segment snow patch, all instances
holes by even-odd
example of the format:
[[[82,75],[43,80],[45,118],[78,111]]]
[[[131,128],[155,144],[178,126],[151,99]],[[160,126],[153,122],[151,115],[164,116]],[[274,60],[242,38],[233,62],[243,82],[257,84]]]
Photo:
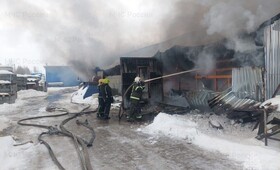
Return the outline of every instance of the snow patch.
[[[5,103],[0,105],[0,113],[3,114],[9,114],[15,111],[20,110],[20,107],[24,105],[26,102],[26,101],[18,99],[16,99],[15,103],[11,104],[9,104]]]
[[[98,94],[94,94],[91,96],[84,99],[85,98],[83,98],[88,88],[88,86],[86,87],[82,87],[77,91],[72,94],[72,102],[77,103],[94,104],[92,105],[97,104],[98,104]]]
[[[184,118],[183,116],[177,115],[170,115],[163,113],[159,113],[152,124],[148,125],[144,130],[144,132],[146,131],[153,134],[163,134],[167,136],[172,137],[179,139],[185,139],[189,141],[192,141],[197,135],[199,133],[196,128],[197,124],[189,120]]]
[[[35,97],[43,97],[47,96],[47,93],[46,92],[38,91],[31,89],[27,90],[22,90],[17,93],[18,95],[18,99],[25,99]]]
[[[8,127],[10,122],[9,119],[4,116],[0,116],[0,131],[4,131],[2,130]]]
[[[26,163],[30,162],[28,160],[29,156],[25,154],[29,153],[33,153],[34,151],[31,146],[33,146],[33,144],[28,144],[20,146],[13,146],[14,142],[15,143],[11,136],[8,136],[4,137],[0,137],[0,147],[1,145],[0,154],[0,161],[1,169],[25,169],[26,167]]]
[[[18,92],[17,93],[18,96],[15,102],[16,103],[9,104],[5,103],[0,105],[0,113],[3,114],[9,114],[16,111],[21,109],[21,105],[22,106],[27,103],[27,100],[25,99],[40,97],[46,97],[47,95],[47,93],[39,91],[33,90],[34,89],[30,89],[28,90],[22,90]]]
[[[6,74],[10,75],[15,74],[7,70],[0,70],[0,74]]]
[[[0,84],[11,84],[11,82],[9,81],[4,80],[0,80]]]
[[[280,151],[274,148],[257,145],[257,142],[253,142],[248,145],[248,140],[244,141],[241,138],[238,143],[208,135],[203,133],[198,130],[199,128],[196,123],[187,118],[187,116],[170,115],[163,113],[159,113],[157,117],[155,117],[153,123],[145,127],[142,131],[156,136],[159,135],[163,135],[167,136],[171,138],[187,140],[188,144],[190,142],[204,149],[211,151],[217,151],[228,156],[229,158],[243,163],[244,169],[258,169],[275,170],[280,169],[280,164],[278,160],[280,156]]]
[[[271,105],[277,105],[278,106],[277,111],[280,111],[280,95],[278,95],[273,98],[267,100],[263,102],[260,106],[260,107],[264,106],[266,108],[268,107],[264,105],[267,105],[265,104],[271,103]]]
[[[89,104],[93,106],[98,106],[98,93],[96,93],[91,96],[84,99],[85,98],[83,98],[88,88],[88,86],[86,87],[82,87],[76,91],[77,92],[72,93],[72,102],[76,103],[85,104]],[[120,108],[122,97],[120,96],[113,96],[115,103],[112,103],[111,106],[112,109],[119,108]]]

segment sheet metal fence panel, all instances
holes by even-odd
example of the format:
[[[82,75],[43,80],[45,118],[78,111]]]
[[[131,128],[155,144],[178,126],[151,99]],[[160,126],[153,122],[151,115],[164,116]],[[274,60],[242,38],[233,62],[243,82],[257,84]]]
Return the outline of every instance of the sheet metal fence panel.
[[[280,84],[280,33],[280,20],[277,20],[272,24],[264,29],[264,34],[265,54],[265,67],[266,71],[265,76],[265,99],[267,99],[271,98],[278,85]]]
[[[262,69],[260,68],[254,67],[256,68],[248,67],[243,67],[241,68],[233,68],[232,73],[232,90],[233,92],[236,96],[237,97],[242,99],[243,98],[258,100],[261,99],[261,94],[262,93],[257,93],[257,85],[260,89],[261,92],[263,87],[262,78]]]
[[[195,91],[188,91],[184,93],[185,97],[187,100],[191,108],[195,109],[196,108],[202,109],[202,110],[206,109],[206,110],[210,109],[208,104],[208,100],[212,99],[212,98],[218,94],[218,92],[216,92],[204,89],[205,90]]]
[[[210,100],[208,101],[209,105],[210,108],[217,114],[224,114],[222,113],[232,114],[232,112],[234,109],[239,110],[245,109],[247,110],[254,107],[256,104],[260,104],[261,103],[251,99],[241,99],[235,96],[235,93],[231,90],[233,89],[228,89],[228,90],[221,93]],[[231,115],[234,116],[234,115],[235,114]]]

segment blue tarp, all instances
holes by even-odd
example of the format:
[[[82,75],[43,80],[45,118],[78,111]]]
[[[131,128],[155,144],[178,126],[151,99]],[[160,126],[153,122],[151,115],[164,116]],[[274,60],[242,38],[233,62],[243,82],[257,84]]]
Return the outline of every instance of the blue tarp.
[[[91,96],[96,93],[98,93],[98,89],[97,85],[87,84],[89,85],[85,85],[84,88],[88,87],[86,92],[83,97],[83,99],[84,99]]]

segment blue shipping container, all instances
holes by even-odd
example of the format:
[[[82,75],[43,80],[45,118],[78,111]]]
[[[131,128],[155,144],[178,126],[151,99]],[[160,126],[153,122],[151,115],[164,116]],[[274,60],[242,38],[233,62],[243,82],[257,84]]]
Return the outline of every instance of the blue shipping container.
[[[80,81],[78,76],[73,70],[70,66],[45,66],[46,72],[46,81],[48,84],[57,83],[63,83],[63,85],[64,87],[75,86],[79,85],[81,81]]]

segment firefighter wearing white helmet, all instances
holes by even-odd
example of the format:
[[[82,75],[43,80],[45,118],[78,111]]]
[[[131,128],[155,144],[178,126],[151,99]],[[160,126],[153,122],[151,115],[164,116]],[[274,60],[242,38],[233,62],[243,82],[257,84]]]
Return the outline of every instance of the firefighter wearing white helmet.
[[[141,79],[141,78],[137,76],[136,78],[135,76],[134,82],[136,83],[140,83]]]
[[[127,117],[128,121],[132,121],[136,119],[141,119],[142,117],[141,112],[140,103],[139,103],[142,97],[143,92],[144,88],[145,88],[144,83],[139,76],[135,77],[130,97],[130,108],[129,115]]]

